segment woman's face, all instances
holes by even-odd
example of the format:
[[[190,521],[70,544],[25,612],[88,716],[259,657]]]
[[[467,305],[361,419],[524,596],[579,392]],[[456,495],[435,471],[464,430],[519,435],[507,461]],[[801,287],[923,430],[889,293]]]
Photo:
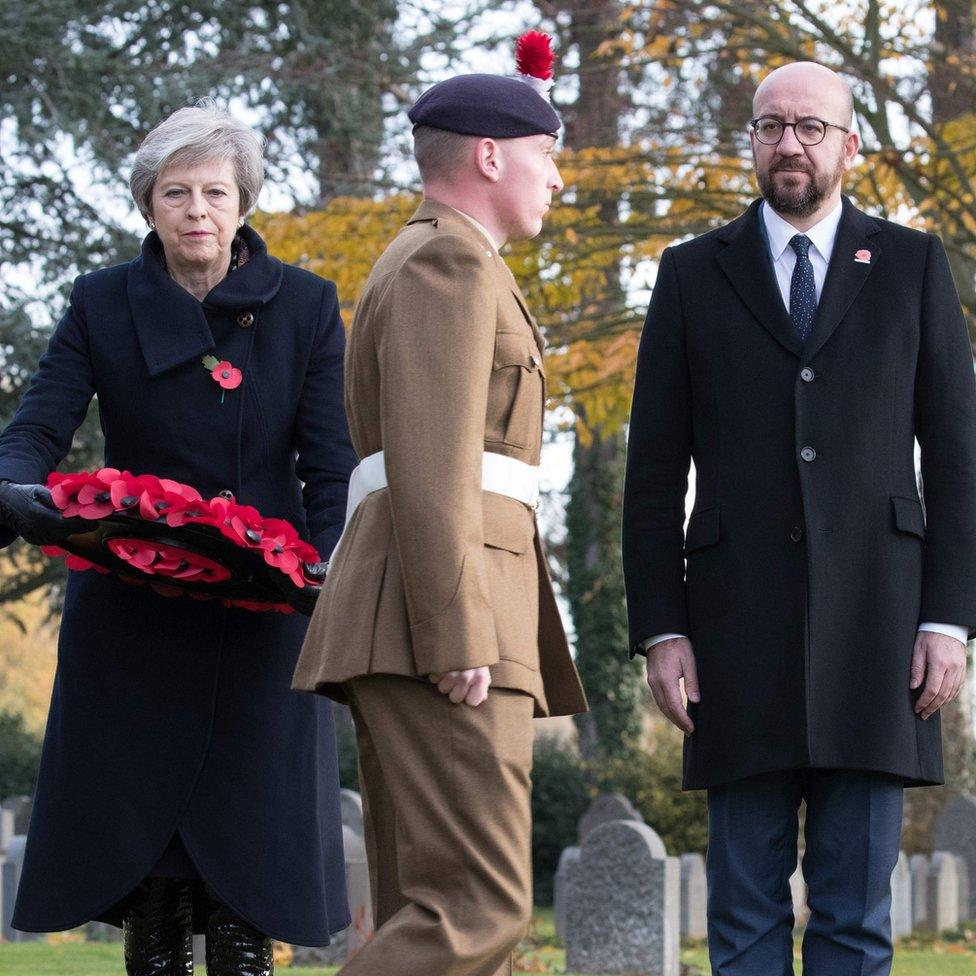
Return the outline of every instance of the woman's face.
[[[207,161],[194,166],[173,165],[164,169],[156,180],[152,193],[152,217],[168,261],[183,266],[210,267],[221,263],[229,264],[231,247],[240,216],[240,196],[232,160]]]

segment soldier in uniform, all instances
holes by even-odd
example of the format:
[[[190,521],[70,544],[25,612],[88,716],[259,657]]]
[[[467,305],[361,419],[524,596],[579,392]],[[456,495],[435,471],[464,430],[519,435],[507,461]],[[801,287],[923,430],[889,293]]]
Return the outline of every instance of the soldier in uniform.
[[[425,201],[374,266],[357,309],[346,358],[346,403],[354,446],[362,459],[351,480],[347,518],[295,672],[294,686],[349,702],[357,729],[367,845],[377,932],[343,970],[344,976],[500,976],[511,972],[511,954],[530,918],[532,899],[530,856],[530,780],[534,717],[579,712],[586,706],[554,600],[535,514],[545,398],[544,341],[499,250],[507,240],[534,237],[562,181],[552,156],[560,121],[547,99],[520,79],[470,74],[443,81],[424,93],[410,112]]]

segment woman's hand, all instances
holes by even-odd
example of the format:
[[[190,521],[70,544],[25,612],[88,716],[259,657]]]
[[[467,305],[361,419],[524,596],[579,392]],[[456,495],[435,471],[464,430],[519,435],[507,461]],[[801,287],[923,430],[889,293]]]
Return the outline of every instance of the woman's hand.
[[[51,498],[51,494],[46,486],[35,484],[23,485],[4,480],[0,485],[0,522],[15,531],[29,543],[40,546],[57,544],[84,525],[83,520],[73,519],[65,520]]]

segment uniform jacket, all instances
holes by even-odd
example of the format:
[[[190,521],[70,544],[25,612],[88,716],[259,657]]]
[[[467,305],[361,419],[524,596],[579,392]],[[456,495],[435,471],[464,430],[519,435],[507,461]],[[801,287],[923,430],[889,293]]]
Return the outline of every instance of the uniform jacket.
[[[154,867],[176,830],[200,873],[221,899],[266,934],[298,944],[321,944],[347,923],[334,733],[330,702],[292,693],[289,682],[306,625],[304,617],[223,608],[220,603],[166,597],[91,571],[70,573],[60,631],[57,670],[14,927],[27,930],[65,930],[96,916],[119,922],[113,906]],[[355,463],[341,403],[344,338],[334,284],[269,257],[259,236],[247,227],[241,232],[252,257],[215,287],[202,304],[170,278],[160,261],[156,234],[147,236],[141,256],[127,264],[82,275],[15,418],[0,438],[0,478],[41,484],[64,456],[94,394],[98,397],[107,466],[184,481],[209,498],[224,489],[266,515],[288,519],[328,557],[341,529],[349,473]],[[224,397],[200,360],[211,352],[243,371],[243,384]]]
[[[846,201],[811,335],[802,346],[783,304],[759,223],[758,202],[732,224],[664,252],[639,351],[626,477],[623,536],[631,645],[669,631],[690,635],[698,666],[702,702],[689,708],[697,729],[685,743],[685,787],[705,787],[759,773],[799,767],[852,768],[891,773],[912,785],[942,782],[940,719],[916,717],[908,670],[920,620],[976,625],[976,398],[971,347],[943,247],[937,238],[869,216]],[[684,501],[690,460],[696,471],[696,500],[683,539]],[[924,510],[916,483],[914,439],[921,445]]]
[[[559,617],[533,509],[515,499],[481,490],[482,453],[489,450],[537,466],[540,461],[545,394],[542,338],[505,263],[478,228],[453,208],[427,201],[373,267],[358,308],[346,356],[346,402],[353,442],[361,458],[383,450],[389,487],[370,494],[353,514],[311,621],[294,680],[295,687],[341,696],[340,683],[371,672],[417,676],[489,665],[494,686],[521,689],[535,696],[538,715],[583,711],[585,703]]]

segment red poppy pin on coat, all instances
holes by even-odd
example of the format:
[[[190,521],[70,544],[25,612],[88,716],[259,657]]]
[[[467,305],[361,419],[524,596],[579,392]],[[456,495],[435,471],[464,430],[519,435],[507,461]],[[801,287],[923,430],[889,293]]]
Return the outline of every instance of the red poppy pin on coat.
[[[219,360],[211,354],[202,358],[202,364],[211,374],[212,379],[222,388],[221,403],[223,403],[227,390],[235,389],[242,383],[242,374],[241,370],[233,366],[231,362],[226,360]]]
[[[862,249],[855,252],[854,259],[856,263],[870,264],[871,258],[871,251],[864,249]]]

